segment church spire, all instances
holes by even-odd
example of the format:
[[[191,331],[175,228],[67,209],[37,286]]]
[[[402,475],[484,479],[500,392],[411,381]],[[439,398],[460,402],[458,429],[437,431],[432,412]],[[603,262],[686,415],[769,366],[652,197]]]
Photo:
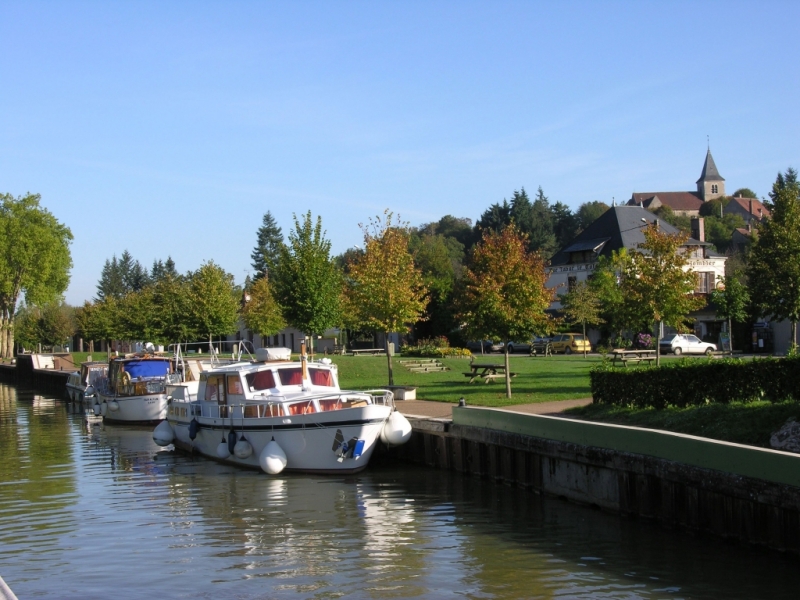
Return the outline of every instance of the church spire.
[[[725,194],[725,187],[724,180],[719,173],[709,147],[707,153],[701,175],[697,182],[698,193],[703,200],[709,200],[721,196]]]

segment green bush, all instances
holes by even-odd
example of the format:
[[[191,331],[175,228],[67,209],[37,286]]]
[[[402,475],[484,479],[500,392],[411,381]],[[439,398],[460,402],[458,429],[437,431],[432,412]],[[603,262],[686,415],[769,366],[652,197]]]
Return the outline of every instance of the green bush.
[[[467,357],[471,356],[470,351],[464,348],[460,348],[450,347],[446,337],[441,336],[436,338],[418,340],[415,346],[408,345],[401,347],[401,355],[409,357],[432,357],[436,358],[455,357]]]
[[[594,402],[637,408],[652,407],[658,409],[670,406],[684,407],[715,403],[746,402],[761,400],[776,402],[800,399],[800,358],[769,358],[749,360],[735,359],[693,359],[685,358],[657,368],[614,368],[608,359],[591,370],[589,378]]]

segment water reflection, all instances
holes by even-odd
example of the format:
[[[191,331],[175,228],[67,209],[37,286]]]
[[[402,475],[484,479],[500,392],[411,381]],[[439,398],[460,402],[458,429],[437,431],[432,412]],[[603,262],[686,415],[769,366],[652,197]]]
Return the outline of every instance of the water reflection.
[[[131,429],[87,422],[81,415],[69,415],[61,402],[50,404],[0,385],[0,444],[6,458],[0,465],[4,485],[0,486],[0,562],[4,577],[20,597],[40,595],[89,598],[138,598],[144,596],[218,598],[342,597],[391,598],[455,596],[473,598],[793,598],[799,581],[795,559],[693,538],[522,491],[437,471],[413,468],[372,469],[356,477],[269,477],[158,448],[151,439],[151,428]],[[25,484],[34,462],[37,471],[59,476],[55,478],[40,477],[36,484]],[[17,487],[25,487],[23,499],[17,497]]]

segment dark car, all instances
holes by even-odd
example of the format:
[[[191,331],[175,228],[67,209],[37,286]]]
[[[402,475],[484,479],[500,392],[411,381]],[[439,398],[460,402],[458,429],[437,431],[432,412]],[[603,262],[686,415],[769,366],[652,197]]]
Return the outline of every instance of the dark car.
[[[479,353],[482,351],[483,353],[502,352],[504,348],[503,342],[495,342],[491,340],[481,340],[479,341],[468,341],[466,346],[472,353]]]

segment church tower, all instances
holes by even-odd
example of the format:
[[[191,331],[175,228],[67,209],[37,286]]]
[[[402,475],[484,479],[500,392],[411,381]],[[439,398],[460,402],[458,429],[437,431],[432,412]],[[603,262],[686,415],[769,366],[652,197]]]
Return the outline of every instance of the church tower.
[[[725,180],[720,176],[709,148],[707,154],[701,175],[697,182],[697,187],[698,193],[703,201],[711,200],[725,195]]]

